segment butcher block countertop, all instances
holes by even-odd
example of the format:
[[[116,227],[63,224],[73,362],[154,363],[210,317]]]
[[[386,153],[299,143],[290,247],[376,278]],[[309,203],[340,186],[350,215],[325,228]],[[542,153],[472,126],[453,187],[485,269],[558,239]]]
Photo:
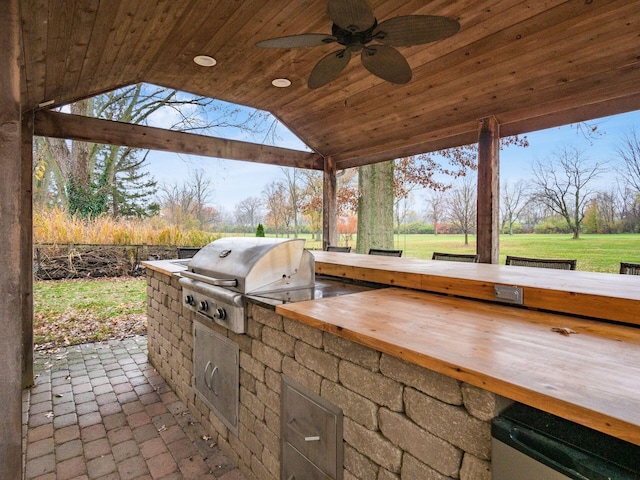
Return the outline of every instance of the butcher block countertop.
[[[633,443],[640,445],[640,328],[498,304],[400,288],[384,288],[342,296],[276,306],[276,313],[501,395]]]
[[[526,267],[426,260],[346,253],[314,251],[316,273],[440,293],[472,298],[495,301],[495,285],[522,287],[525,307],[586,316],[640,325],[640,276],[546,269]]]

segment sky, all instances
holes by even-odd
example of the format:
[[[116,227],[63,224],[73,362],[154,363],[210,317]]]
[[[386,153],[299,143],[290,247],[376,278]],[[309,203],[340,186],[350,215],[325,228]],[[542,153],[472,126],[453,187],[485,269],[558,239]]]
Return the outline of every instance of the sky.
[[[148,157],[148,170],[160,184],[176,184],[180,185],[188,179],[190,172],[201,168],[212,182],[213,192],[210,203],[230,214],[234,212],[236,204],[249,197],[260,197],[265,186],[275,180],[284,178],[282,168],[264,164],[152,151]],[[624,133],[635,127],[640,130],[640,111],[597,119],[589,122],[598,126],[599,135],[594,139],[589,140],[576,131],[575,127],[567,126],[532,132],[526,134],[530,146],[526,148],[508,147],[500,152],[500,180],[511,183],[531,176],[531,165],[537,160],[545,160],[564,147],[575,148],[583,153],[585,158],[594,161],[611,161],[615,159],[615,153]],[[278,132],[279,139],[278,146],[301,150],[307,149],[305,145],[284,127],[280,126]],[[257,140],[227,132],[217,136],[253,141]],[[419,201],[426,196],[427,191],[416,191],[413,199]],[[157,118],[155,122],[156,126],[161,126],[172,120],[167,118]],[[611,181],[611,177],[600,180],[605,184]]]

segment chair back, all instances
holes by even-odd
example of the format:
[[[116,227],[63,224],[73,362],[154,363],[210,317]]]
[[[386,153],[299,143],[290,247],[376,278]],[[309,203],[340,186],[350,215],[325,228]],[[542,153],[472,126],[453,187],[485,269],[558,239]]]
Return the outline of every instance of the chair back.
[[[332,252],[339,252],[350,253],[351,249],[351,246],[336,246],[328,245],[325,251]]]
[[[511,256],[507,255],[505,265],[522,266],[540,268],[545,268],[567,270],[576,270],[577,259],[553,259],[535,258]]]
[[[639,263],[620,262],[620,274],[635,275],[640,275],[640,263]]]
[[[368,254],[371,255],[390,256],[397,257],[401,257],[403,251],[401,250],[396,250],[380,249],[370,248]]]
[[[188,259],[193,257],[201,248],[199,247],[177,247],[177,255],[178,259]]]
[[[479,254],[459,254],[439,252],[433,252],[432,260],[440,260],[461,262],[478,263],[479,259]]]

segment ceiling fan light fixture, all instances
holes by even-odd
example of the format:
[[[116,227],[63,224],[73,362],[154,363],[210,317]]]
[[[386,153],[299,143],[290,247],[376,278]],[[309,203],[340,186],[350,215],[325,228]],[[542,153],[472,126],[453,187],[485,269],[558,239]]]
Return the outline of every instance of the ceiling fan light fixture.
[[[407,15],[390,18],[379,23],[367,0],[327,0],[327,12],[332,22],[332,34],[306,33],[262,40],[255,44],[261,48],[279,48],[286,49],[312,47],[335,43],[345,48],[333,52],[320,59],[313,68],[306,84],[311,89],[318,88],[332,81],[343,71],[353,54],[359,54],[366,69],[375,76],[394,84],[408,83],[412,77],[411,68],[406,59],[396,48],[427,44],[450,37],[460,31],[460,23],[453,18],[430,15]]]
[[[274,87],[282,88],[286,88],[290,86],[291,86],[292,82],[289,79],[285,78],[276,78],[271,82]]]
[[[193,61],[197,64],[204,67],[211,67],[216,66],[217,62],[213,57],[205,55],[198,55],[193,58]]]

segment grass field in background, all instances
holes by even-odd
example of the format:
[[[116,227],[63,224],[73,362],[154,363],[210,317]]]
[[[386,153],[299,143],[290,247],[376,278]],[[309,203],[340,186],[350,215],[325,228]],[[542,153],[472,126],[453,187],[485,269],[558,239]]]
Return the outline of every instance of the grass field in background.
[[[501,235],[500,240],[500,263],[504,264],[506,255],[525,256],[547,258],[577,258],[577,270],[618,273],[620,261],[640,262],[640,234],[621,234],[611,235],[585,234],[575,241],[570,235],[559,234],[555,235],[522,234],[518,235]],[[464,246],[464,235],[452,235],[412,234],[410,235],[395,235],[394,240],[394,248],[403,249],[403,256],[414,258],[430,259],[434,251],[457,253],[476,253],[476,236],[469,236],[469,245]],[[310,235],[301,235],[300,238],[306,238],[306,248],[321,249],[321,242],[312,240]],[[341,237],[339,244],[344,246],[345,242]],[[355,238],[349,244],[355,247]]]

